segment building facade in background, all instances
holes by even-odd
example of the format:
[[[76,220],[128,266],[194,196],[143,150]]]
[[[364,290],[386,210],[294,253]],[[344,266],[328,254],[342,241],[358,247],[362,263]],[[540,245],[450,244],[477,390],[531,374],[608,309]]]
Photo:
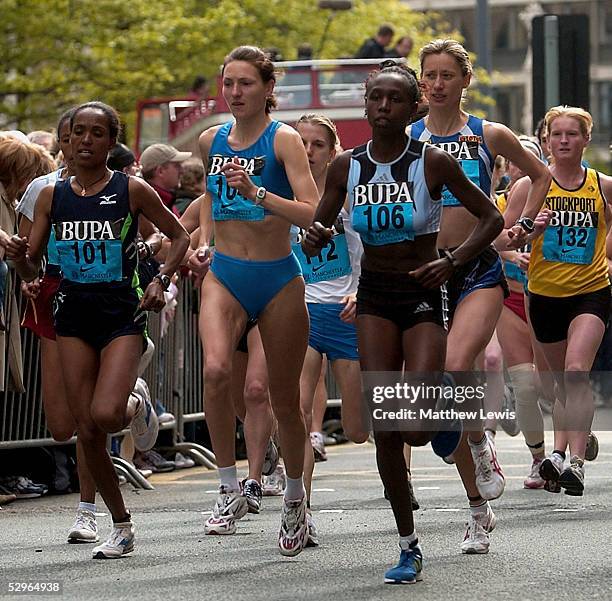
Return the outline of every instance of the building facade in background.
[[[542,0],[535,2],[524,0],[488,0],[491,26],[490,41],[492,56],[495,107],[490,110],[489,118],[505,123],[517,133],[531,133],[531,72],[530,33],[528,29],[533,17],[542,14],[585,14],[589,16],[590,38],[590,110],[594,118],[593,145],[605,156],[612,138],[612,0]],[[461,32],[466,48],[473,53],[477,50],[476,8],[477,0],[405,0],[406,4],[415,11],[431,11],[441,14],[451,27]]]

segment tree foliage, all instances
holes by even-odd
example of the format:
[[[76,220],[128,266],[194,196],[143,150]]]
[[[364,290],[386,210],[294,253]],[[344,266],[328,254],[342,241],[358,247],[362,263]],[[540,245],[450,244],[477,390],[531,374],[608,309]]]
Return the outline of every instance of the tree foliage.
[[[17,127],[27,130],[52,127],[59,113],[71,105],[93,99],[103,100],[119,109],[128,125],[132,123],[136,102],[139,98],[179,95],[187,91],[196,74],[214,78],[224,57],[236,45],[247,44],[278,48],[286,59],[295,59],[299,43],[309,42],[319,52],[318,59],[353,55],[364,40],[373,35],[382,22],[392,23],[398,35],[411,34],[417,47],[445,29],[433,15],[413,12],[398,0],[355,0],[353,10],[334,14],[318,8],[315,0],[154,0],[3,0],[0,4],[0,34],[5,42],[0,47],[0,128]]]

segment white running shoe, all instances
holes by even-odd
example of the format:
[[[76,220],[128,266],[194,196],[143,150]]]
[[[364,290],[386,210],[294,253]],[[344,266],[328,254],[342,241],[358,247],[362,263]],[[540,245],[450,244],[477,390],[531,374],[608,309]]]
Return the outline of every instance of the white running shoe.
[[[482,498],[486,500],[493,500],[498,498],[503,494],[505,486],[505,478],[497,460],[494,441],[485,435],[481,443],[474,443],[468,439],[469,444],[475,468],[476,481],[476,485]]]
[[[544,489],[550,492],[559,493],[561,489],[559,483],[559,478],[564,466],[564,459],[557,453],[553,452],[540,463],[539,473],[545,482]]]
[[[77,509],[75,521],[68,535],[68,543],[90,543],[99,541],[98,531],[96,517],[94,513],[86,509]]]
[[[267,476],[271,475],[277,467],[279,463],[280,457],[277,446],[272,438],[270,438],[268,444],[262,467],[262,475]]]
[[[230,535],[235,533],[236,529],[236,521],[246,515],[248,511],[247,499],[240,492],[234,491],[230,491],[226,486],[220,485],[219,492],[212,514],[205,523],[205,533],[209,535]]]
[[[150,450],[155,444],[157,437],[159,428],[159,424],[157,416],[151,402],[150,392],[146,383],[142,378],[138,378],[131,396],[139,401],[138,405],[130,426],[132,435],[136,449],[143,452]]]
[[[92,553],[94,559],[113,559],[118,558],[133,551],[134,547],[134,541],[135,535],[133,523],[130,520],[129,522],[117,523],[113,523],[113,529],[107,541],[101,545],[94,547]]]
[[[487,513],[482,516],[475,517],[471,514],[466,526],[467,526],[464,539],[461,544],[462,553],[467,554],[483,554],[488,553],[490,544],[490,532],[492,532],[496,524],[496,517],[489,506]]]
[[[315,462],[322,462],[327,461],[327,456],[323,434],[320,432],[311,432],[310,435],[311,447],[312,445],[315,457]]]
[[[565,494],[572,496],[582,496],[584,489],[584,479],[585,473],[584,464],[584,460],[577,456],[571,456],[570,463],[561,473],[559,477],[558,484],[565,489]]]
[[[243,494],[247,501],[248,509],[248,513],[259,514],[262,507],[262,492],[261,485],[255,479],[246,479],[242,481],[242,486]]]
[[[286,484],[286,478],[283,466],[280,463],[270,476],[264,476],[262,480],[262,490],[263,496],[278,496],[283,495]]]
[[[319,542],[317,529],[313,519],[311,511],[307,509],[306,513],[307,517],[307,524],[308,534],[306,543],[305,547],[314,547],[319,546]]]
[[[542,463],[543,459],[534,458],[532,464],[530,473],[524,481],[524,489],[540,489],[544,488],[545,481],[540,475],[540,467]]]
[[[306,513],[306,498],[305,496],[300,500],[283,501],[282,508],[281,526],[279,534],[278,543],[280,553],[285,556],[295,556],[299,554],[306,545],[308,537],[308,529]]]

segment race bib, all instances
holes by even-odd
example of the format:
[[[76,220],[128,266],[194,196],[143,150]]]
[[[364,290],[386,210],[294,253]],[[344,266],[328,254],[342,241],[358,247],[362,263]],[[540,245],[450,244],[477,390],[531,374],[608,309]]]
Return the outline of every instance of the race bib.
[[[479,188],[480,183],[479,164],[478,160],[473,160],[459,160],[463,171],[467,178]],[[442,191],[442,198],[443,206],[461,206],[460,202],[445,185]]]
[[[335,224],[335,231],[337,232],[319,254],[312,257],[306,256],[301,247],[301,243],[304,231],[300,229],[294,237],[292,244],[292,249],[300,264],[305,282],[309,284],[333,280],[348,275],[352,272],[347,242],[341,217]]]
[[[262,175],[265,164],[265,157],[254,157],[250,158],[240,157],[227,157],[219,155],[211,155],[209,158],[207,178],[207,188],[213,196],[213,220],[218,221],[228,220],[251,221],[263,221],[265,216],[263,207],[257,205],[251,200],[244,197],[234,188],[228,186],[226,176],[220,171],[227,162],[233,161],[238,163],[243,167],[256,187],[262,186]]]
[[[435,143],[436,145],[458,160],[466,177],[478,187],[480,187],[479,146],[479,142],[477,136],[460,136],[457,141]],[[442,198],[443,206],[461,206],[460,202],[447,187],[443,187],[442,194]]]
[[[543,242],[543,256],[548,261],[564,263],[583,264],[591,264],[593,259],[597,232],[596,219],[595,221],[595,227],[578,227],[558,225],[559,226],[548,226],[545,231]]]
[[[58,253],[60,267],[65,278],[72,281],[82,283],[93,283],[117,281],[121,280],[122,274],[122,240],[73,240],[71,241],[57,241],[56,246]]]
[[[414,240],[413,217],[414,206],[412,202],[404,202],[389,204],[369,204],[352,207],[352,224],[355,231],[359,233],[363,242],[370,245],[381,245],[397,243],[406,240]]]

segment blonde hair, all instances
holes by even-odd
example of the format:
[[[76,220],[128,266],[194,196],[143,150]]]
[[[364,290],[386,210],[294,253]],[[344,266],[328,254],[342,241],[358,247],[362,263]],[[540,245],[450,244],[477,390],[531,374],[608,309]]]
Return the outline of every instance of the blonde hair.
[[[581,132],[585,138],[590,139],[593,125],[593,120],[591,114],[582,108],[563,105],[550,108],[544,117],[545,123],[545,127],[547,135],[550,135],[550,130],[552,122],[559,117],[570,117],[575,119],[579,124]]]
[[[330,145],[330,147],[336,151],[336,153],[342,152],[342,149],[335,124],[325,115],[313,113],[304,114],[297,120],[296,127],[301,123],[307,123],[315,125],[322,126],[326,131]]]
[[[192,195],[199,196],[202,192],[203,187],[202,183],[205,177],[204,168],[202,162],[199,158],[192,158],[185,161],[181,164],[181,172],[179,184],[179,192],[185,192]]]
[[[55,167],[52,157],[42,147],[28,143],[10,137],[0,138],[0,181],[4,186],[9,200],[14,201],[21,190],[34,178],[52,171]]]
[[[430,55],[440,54],[445,53],[450,55],[456,60],[460,67],[463,76],[472,75],[473,69],[469,55],[465,48],[458,42],[452,39],[437,39],[430,42],[420,49],[419,56],[421,71],[422,72],[425,58]]]

